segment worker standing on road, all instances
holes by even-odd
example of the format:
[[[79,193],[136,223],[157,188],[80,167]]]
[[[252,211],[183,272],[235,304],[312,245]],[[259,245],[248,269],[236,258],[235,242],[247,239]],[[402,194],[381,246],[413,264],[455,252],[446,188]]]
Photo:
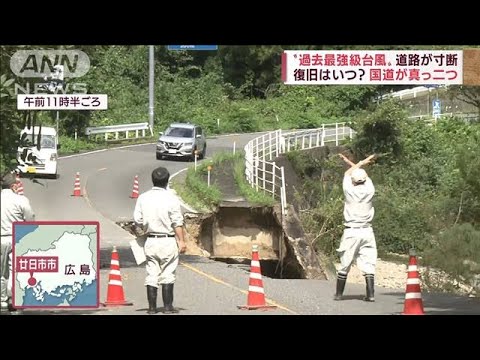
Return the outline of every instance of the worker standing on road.
[[[343,184],[343,188],[345,199],[344,211],[345,227],[340,246],[336,251],[340,253],[341,265],[337,273],[337,280],[335,300],[341,300],[343,295],[348,273],[354,260],[356,260],[357,265],[365,277],[366,283],[366,296],[363,300],[373,302],[374,300],[374,278],[377,255],[377,251],[375,238],[371,222],[374,216],[374,208],[372,204],[372,200],[375,193],[374,185],[364,169],[360,168],[370,163],[374,157],[374,154],[355,164],[342,154],[338,154],[351,167],[344,173]]]
[[[147,235],[144,249],[147,261],[146,268],[147,274],[145,282],[147,289],[147,297],[149,305],[148,314],[156,314],[157,294],[158,287],[162,285],[162,297],[164,305],[164,313],[178,312],[173,306],[173,298],[174,286],[179,258],[179,253],[185,252],[186,248],[184,240],[184,225],[179,198],[167,189],[170,176],[168,170],[163,167],[158,167],[152,173],[153,188],[138,197],[134,212],[135,225],[141,228]]]
[[[13,222],[24,221],[34,221],[34,214],[30,205],[28,198],[23,195],[16,194],[18,185],[15,174],[11,173],[6,173],[1,180],[1,237],[0,267],[1,281],[1,311],[7,310],[14,311],[11,300],[12,274],[12,264]]]

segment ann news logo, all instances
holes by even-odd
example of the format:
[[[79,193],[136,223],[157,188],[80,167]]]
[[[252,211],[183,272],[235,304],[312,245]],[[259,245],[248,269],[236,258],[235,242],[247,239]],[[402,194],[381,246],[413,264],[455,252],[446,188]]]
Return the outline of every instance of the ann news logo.
[[[87,84],[73,81],[64,82],[64,78],[78,78],[85,75],[88,71],[90,67],[90,60],[87,54],[80,50],[19,50],[10,58],[10,67],[13,73],[20,78],[35,79],[21,83],[25,85],[14,83],[14,91],[15,95],[22,94],[61,93],[65,94],[70,93],[84,94],[87,93]],[[39,81],[36,79],[43,79]]]

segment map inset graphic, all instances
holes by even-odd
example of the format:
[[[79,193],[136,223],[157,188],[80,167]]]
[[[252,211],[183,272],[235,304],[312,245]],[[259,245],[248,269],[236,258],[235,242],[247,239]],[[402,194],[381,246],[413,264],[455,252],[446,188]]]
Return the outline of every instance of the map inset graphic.
[[[82,308],[99,306],[99,288],[98,284],[99,268],[99,222],[16,222],[13,227],[13,302],[14,306],[20,308],[50,308],[61,307]]]

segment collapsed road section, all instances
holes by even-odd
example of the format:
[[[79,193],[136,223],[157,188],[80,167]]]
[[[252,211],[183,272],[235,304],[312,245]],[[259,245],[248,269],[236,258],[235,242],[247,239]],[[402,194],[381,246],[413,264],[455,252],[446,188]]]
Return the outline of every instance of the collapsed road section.
[[[329,260],[317,255],[307,239],[303,229],[293,207],[289,208],[286,216],[282,218],[280,207],[253,206],[243,201],[225,201],[220,204],[215,212],[200,214],[185,213],[185,220],[187,235],[187,254],[203,256],[230,264],[249,265],[252,249],[252,243],[258,245],[262,268],[265,276],[276,278],[297,279],[329,279],[332,275],[332,265]],[[126,230],[132,233],[132,221],[117,223]]]

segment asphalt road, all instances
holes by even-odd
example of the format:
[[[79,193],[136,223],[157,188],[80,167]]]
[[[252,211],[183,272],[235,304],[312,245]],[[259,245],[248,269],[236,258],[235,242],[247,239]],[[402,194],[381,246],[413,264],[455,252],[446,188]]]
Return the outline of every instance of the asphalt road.
[[[172,175],[193,164],[185,161],[156,160],[154,143],[120,148],[67,157],[59,159],[59,179],[54,180],[46,179],[23,179],[25,195],[30,199],[38,221],[81,221],[99,221],[101,234],[101,301],[106,299],[111,249],[114,244],[119,248],[121,269],[126,298],[133,302],[133,306],[85,311],[71,310],[75,313],[96,314],[144,314],[147,305],[144,284],[145,269],[134,264],[128,243],[133,237],[114,222],[132,220],[135,200],[130,198],[135,175],[138,175],[140,193],[151,187],[150,173],[156,166],[166,166]],[[249,272],[248,266],[230,265],[194,256],[182,256],[175,288],[175,305],[181,309],[180,314],[362,314],[399,314],[403,309],[404,289],[388,289],[376,288],[376,303],[366,303],[360,300],[366,289],[361,285],[347,284],[345,301],[335,303],[332,299],[335,285],[333,281],[271,279],[264,277],[266,297],[279,306],[276,310],[266,312],[238,310],[236,306],[246,304]],[[480,314],[480,302],[476,299],[443,295],[423,294],[425,309],[428,314]],[[208,149],[207,158],[217,151],[232,151],[235,140],[237,149],[242,148],[251,139],[259,135],[243,134],[208,139]],[[82,197],[72,197],[76,172],[80,173]],[[27,309],[26,314],[39,313]],[[56,311],[56,313],[71,313],[68,311]],[[46,315],[52,311],[40,311]]]

